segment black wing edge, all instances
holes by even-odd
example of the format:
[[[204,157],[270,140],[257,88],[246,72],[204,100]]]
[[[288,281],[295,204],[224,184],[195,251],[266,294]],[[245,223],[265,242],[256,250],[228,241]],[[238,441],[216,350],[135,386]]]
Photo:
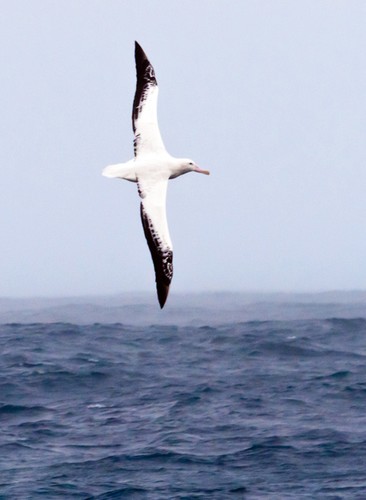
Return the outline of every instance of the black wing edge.
[[[165,251],[162,250],[160,245],[159,236],[156,232],[150,219],[144,208],[142,202],[140,205],[140,214],[145,236],[150,251],[154,266],[157,292],[159,302],[161,309],[164,307],[169,293],[169,289],[173,274],[173,253],[171,250]]]
[[[157,85],[157,81],[155,75],[154,69],[141,46],[135,40],[135,51],[136,73],[136,89],[133,103],[132,116],[132,120],[133,130],[135,133],[135,122],[141,109],[141,106],[146,97],[147,90],[153,85]]]

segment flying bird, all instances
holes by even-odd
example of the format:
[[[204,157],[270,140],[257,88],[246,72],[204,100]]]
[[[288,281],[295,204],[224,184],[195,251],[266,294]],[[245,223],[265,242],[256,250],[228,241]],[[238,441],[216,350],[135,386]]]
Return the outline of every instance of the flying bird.
[[[195,172],[208,175],[210,171],[199,168],[193,160],[186,158],[175,158],[167,152],[163,143],[159,129],[157,118],[158,87],[154,69],[140,45],[135,41],[136,87],[132,111],[132,124],[134,135],[134,158],[126,162],[106,167],[103,171],[103,176],[123,179],[137,183],[138,193],[141,199],[140,212],[144,232],[154,265],[157,292],[160,308],[164,308],[173,274],[173,248],[168,227],[166,213],[166,197],[168,181],[189,172]]]

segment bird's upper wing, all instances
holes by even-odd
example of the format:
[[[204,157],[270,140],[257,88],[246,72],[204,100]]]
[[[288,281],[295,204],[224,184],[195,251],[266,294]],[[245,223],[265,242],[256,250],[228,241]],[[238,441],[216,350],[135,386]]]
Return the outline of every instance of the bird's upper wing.
[[[160,133],[157,120],[157,111],[158,89],[154,69],[143,50],[137,42],[135,43],[136,76],[137,80],[132,112],[132,122],[134,134],[134,148],[135,156],[142,154],[156,153],[166,151]]]
[[[169,288],[173,274],[173,249],[169,233],[166,215],[166,195],[168,179],[162,179],[154,180],[143,178],[138,178],[138,189],[141,200],[141,219],[145,235],[151,254],[154,265],[158,298],[161,308],[164,306],[169,292]]]

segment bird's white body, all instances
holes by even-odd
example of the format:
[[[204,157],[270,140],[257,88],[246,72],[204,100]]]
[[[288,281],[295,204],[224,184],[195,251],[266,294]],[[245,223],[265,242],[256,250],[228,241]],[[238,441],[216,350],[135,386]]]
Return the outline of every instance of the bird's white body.
[[[187,159],[174,158],[165,151],[164,153],[158,155],[153,153],[149,155],[139,155],[127,162],[108,166],[103,170],[103,175],[112,178],[121,178],[133,182],[137,182],[138,179],[142,177],[151,179],[152,183],[155,178],[159,178],[173,179],[193,170],[185,166],[191,161]]]

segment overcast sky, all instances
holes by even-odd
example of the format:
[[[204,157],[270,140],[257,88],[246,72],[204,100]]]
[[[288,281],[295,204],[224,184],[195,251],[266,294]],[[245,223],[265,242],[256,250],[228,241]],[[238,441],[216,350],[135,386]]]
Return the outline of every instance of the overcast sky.
[[[175,272],[171,292],[220,290],[267,291],[311,291],[366,288],[366,143],[365,138],[366,94],[366,2],[362,0],[236,0],[131,0],[2,0],[0,22],[1,95],[0,99],[1,229],[0,296],[99,294],[145,290],[155,293],[153,266],[140,223],[138,195],[134,184],[100,176],[103,166],[132,158],[131,109],[135,86],[134,39],[138,40],[154,65],[159,85],[159,122],[165,144],[171,155],[192,157],[201,167],[211,169],[211,177],[189,174],[170,182],[168,193],[168,219],[174,247]]]

